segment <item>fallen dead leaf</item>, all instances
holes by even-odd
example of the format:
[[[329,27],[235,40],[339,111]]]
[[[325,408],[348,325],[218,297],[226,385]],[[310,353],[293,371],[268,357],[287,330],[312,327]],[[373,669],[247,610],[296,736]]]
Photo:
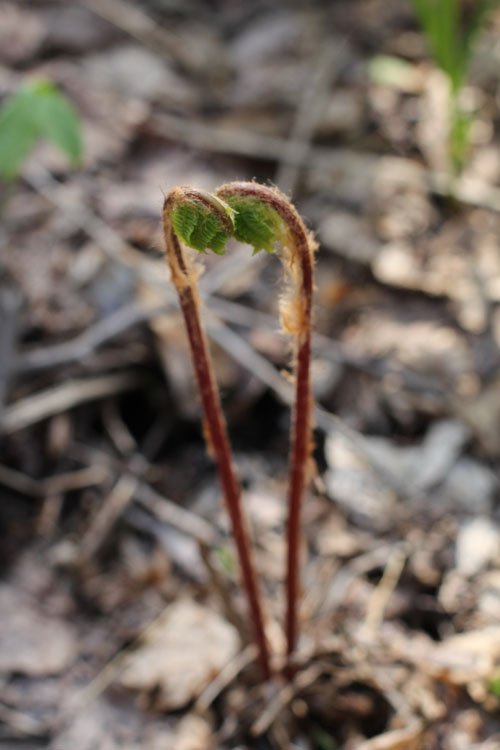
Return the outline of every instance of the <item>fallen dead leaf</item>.
[[[492,520],[486,517],[479,517],[462,525],[457,538],[456,547],[456,566],[460,573],[466,576],[474,576],[496,560],[500,555],[500,531]]]
[[[425,728],[421,720],[417,720],[409,726],[402,729],[397,729],[386,732],[376,737],[370,739],[358,746],[358,750],[423,750],[424,746],[424,738]]]
[[[189,714],[182,719],[177,728],[175,735],[175,741],[172,745],[172,750],[203,750],[215,750],[216,746],[210,727],[206,720],[193,714]]]
[[[32,600],[14,587],[3,585],[0,589],[0,611],[2,615],[0,622],[0,673],[20,673],[34,677],[57,674],[68,668],[75,658],[77,646],[73,632],[67,623],[53,616],[47,617],[39,612]]]
[[[49,746],[49,750],[65,750],[70,747],[76,750],[92,750],[97,747],[101,750],[116,750],[125,746],[113,733],[119,723],[123,732],[123,717],[118,717],[116,713],[107,702],[101,701],[92,704],[79,711],[74,720],[57,735]],[[130,742],[125,745],[126,750],[137,750],[135,743]]]
[[[125,668],[120,680],[126,688],[143,691],[158,690],[157,707],[165,711],[179,709],[198,696],[213,678],[238,651],[239,639],[236,629],[217,614],[186,598],[169,607],[162,618],[146,632],[142,646],[125,661]]]
[[[422,671],[435,678],[443,679],[456,685],[464,685],[476,681],[486,681],[495,675],[500,661],[500,625],[492,625],[452,636],[437,644],[421,633],[417,637],[414,633],[410,638],[401,632],[392,631],[391,646],[395,655],[398,652],[401,658],[415,665]]]
[[[473,680],[491,678],[500,663],[500,625],[495,625],[453,636],[434,647],[433,661],[446,671],[449,679],[456,684],[464,684]]]

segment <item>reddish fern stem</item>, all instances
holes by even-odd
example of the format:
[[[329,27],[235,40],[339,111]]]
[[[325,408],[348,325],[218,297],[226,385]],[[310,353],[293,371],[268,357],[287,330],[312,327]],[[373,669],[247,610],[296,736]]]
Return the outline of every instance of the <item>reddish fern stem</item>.
[[[311,349],[311,329],[315,241],[307,231],[299,214],[286,196],[276,189],[249,182],[234,182],[222,186],[216,193],[222,199],[228,199],[232,196],[254,198],[260,200],[271,207],[281,216],[288,233],[287,243],[282,261],[292,281],[292,298],[286,300],[282,310],[282,323],[285,331],[295,335],[295,397],[292,415],[289,468],[285,629],[288,667],[287,674],[291,675],[290,661],[296,647],[298,632],[298,608],[300,597],[300,577],[301,505],[310,470],[312,437],[310,369]]]
[[[176,286],[189,340],[192,360],[204,413],[204,431],[209,448],[215,459],[226,505],[232,528],[241,571],[242,580],[248,603],[254,638],[258,648],[259,660],[264,678],[269,679],[271,675],[269,651],[265,633],[260,595],[257,585],[248,532],[241,506],[241,491],[235,472],[228,435],[206,337],[200,320],[200,306],[196,285],[196,274],[192,268],[173,229],[170,213],[178,201],[193,199],[219,212],[222,221],[227,222],[227,217],[214,202],[211,195],[182,186],[171,191],[165,198],[163,212],[163,223],[167,261],[169,265],[173,282]]]

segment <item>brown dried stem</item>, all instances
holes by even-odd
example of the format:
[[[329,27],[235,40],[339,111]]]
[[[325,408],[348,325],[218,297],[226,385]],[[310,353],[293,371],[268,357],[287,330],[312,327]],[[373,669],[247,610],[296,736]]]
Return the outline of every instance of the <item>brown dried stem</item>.
[[[246,593],[255,641],[259,651],[259,659],[264,678],[268,679],[271,674],[269,653],[265,632],[261,602],[252,558],[248,532],[241,506],[241,490],[236,476],[224,417],[222,413],[220,399],[206,337],[200,320],[200,305],[197,291],[196,272],[184,251],[173,229],[171,218],[172,210],[178,201],[194,200],[218,213],[223,224],[229,220],[214,198],[208,194],[188,187],[180,187],[172,190],[165,198],[163,212],[163,223],[167,261],[170,268],[172,280],[176,288],[187,331],[196,378],[200,394],[204,416],[204,430],[209,449],[212,453],[216,462],[224,497],[232,528],[239,561],[244,589]]]

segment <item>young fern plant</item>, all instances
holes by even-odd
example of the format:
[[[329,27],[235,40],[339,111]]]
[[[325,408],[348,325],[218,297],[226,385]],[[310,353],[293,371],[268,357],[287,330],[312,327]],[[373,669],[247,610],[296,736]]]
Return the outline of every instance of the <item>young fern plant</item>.
[[[244,243],[250,244],[256,252],[263,249],[271,253],[278,245],[289,283],[289,290],[282,300],[281,319],[285,332],[294,335],[296,342],[295,365],[295,401],[292,418],[288,501],[289,505],[285,627],[288,659],[294,653],[297,637],[297,611],[299,596],[299,559],[301,502],[310,472],[311,428],[310,358],[314,252],[315,244],[298,213],[285,196],[275,189],[262,186],[252,182],[233,182],[220,187],[214,195],[188,187],[174,188],[165,198],[163,214],[166,254],[173,282],[177,290],[187,332],[204,415],[204,433],[217,465],[221,484],[232,527],[261,666],[265,679],[271,675],[269,652],[264,627],[262,608],[246,523],[241,506],[241,489],[237,478],[207,342],[201,322],[195,267],[189,255],[184,252],[183,244],[203,253],[208,249],[222,255],[227,241],[232,236]]]
[[[315,242],[295,208],[281,191],[251,182],[233,182],[223,186],[215,192],[235,211],[235,236],[239,241],[272,251],[277,244],[288,282],[288,289],[281,299],[280,312],[281,325],[285,333],[293,336],[295,341],[294,364],[295,395],[291,425],[289,466],[285,628],[287,661],[289,662],[295,650],[298,632],[298,606],[300,595],[300,539],[302,498],[311,472],[312,426],[311,414],[312,404],[310,377],[313,282]]]
[[[204,423],[204,434],[209,450],[216,462],[220,481],[233,533],[240,566],[243,585],[247,597],[254,638],[258,648],[260,666],[265,680],[271,676],[269,651],[265,633],[262,606],[252,557],[248,531],[241,505],[241,490],[235,471],[225,420],[223,415],[208,344],[201,320],[199,298],[197,288],[197,272],[191,258],[184,251],[182,243],[202,253],[209,249],[218,254],[223,253],[226,242],[234,232],[234,220],[233,211],[219,199],[208,193],[188,187],[179,187],[173,189],[165,198],[163,210],[163,222],[166,256],[173,282],[176,288],[187,332],[195,374],[202,404]]]

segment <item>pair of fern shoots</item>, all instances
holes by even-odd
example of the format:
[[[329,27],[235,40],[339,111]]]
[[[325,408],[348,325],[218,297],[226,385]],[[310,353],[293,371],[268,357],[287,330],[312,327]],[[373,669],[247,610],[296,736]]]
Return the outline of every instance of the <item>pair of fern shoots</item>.
[[[213,195],[187,186],[174,188],[165,198],[163,215],[166,255],[172,279],[177,291],[185,323],[204,416],[204,431],[209,449],[215,460],[228,514],[230,519],[255,642],[258,648],[259,661],[264,678],[269,679],[272,674],[270,653],[265,631],[263,610],[246,522],[241,503],[241,489],[236,474],[208,345],[201,321],[196,269],[191,258],[183,249],[183,244],[203,253],[208,249],[223,255],[227,241],[232,237],[253,247],[255,253],[260,250],[271,252],[277,248],[289,283],[281,305],[281,320],[284,331],[295,338],[295,397],[292,420],[289,470],[285,631],[287,646],[287,661],[286,674],[292,674],[291,659],[296,647],[298,628],[300,522],[302,497],[309,477],[311,460],[311,410],[312,404],[310,382],[311,324],[315,243],[296,210],[286,197],[276,189],[249,182],[233,182],[222,186]]]

